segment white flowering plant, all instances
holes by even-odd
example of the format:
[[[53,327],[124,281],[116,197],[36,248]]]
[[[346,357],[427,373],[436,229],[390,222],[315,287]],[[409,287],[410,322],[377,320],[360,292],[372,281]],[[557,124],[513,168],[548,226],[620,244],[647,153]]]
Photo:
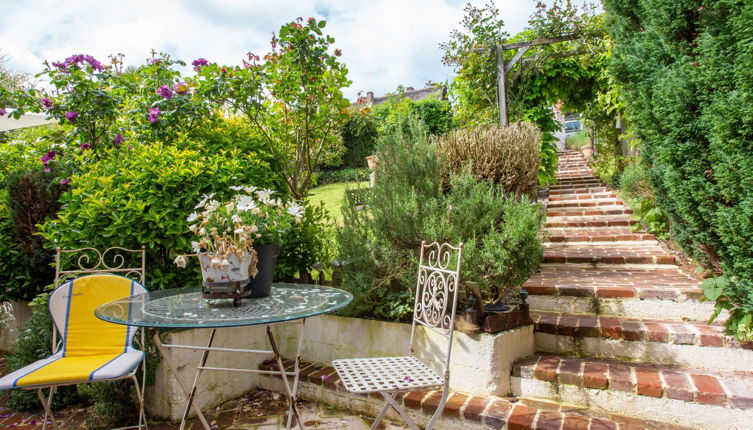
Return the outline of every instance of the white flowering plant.
[[[252,253],[254,243],[270,244],[275,243],[280,244],[285,234],[302,221],[305,209],[294,201],[276,197],[273,191],[266,189],[258,189],[252,186],[235,186],[230,188],[237,192],[230,200],[222,202],[214,199],[214,194],[205,195],[187,219],[191,231],[197,236],[197,240],[190,243],[197,254],[206,253],[212,254],[214,260],[223,261],[233,254]],[[175,263],[181,266],[186,263],[179,256]]]

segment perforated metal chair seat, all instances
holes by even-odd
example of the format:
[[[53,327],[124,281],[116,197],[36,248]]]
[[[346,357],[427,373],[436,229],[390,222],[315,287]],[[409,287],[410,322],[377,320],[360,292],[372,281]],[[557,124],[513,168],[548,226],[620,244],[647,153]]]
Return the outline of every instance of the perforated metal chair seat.
[[[347,391],[355,393],[367,393],[405,391],[410,391],[440,386],[444,384],[444,378],[439,375],[414,356],[399,356],[397,357],[388,357],[353,359],[341,359],[333,361],[333,366]]]

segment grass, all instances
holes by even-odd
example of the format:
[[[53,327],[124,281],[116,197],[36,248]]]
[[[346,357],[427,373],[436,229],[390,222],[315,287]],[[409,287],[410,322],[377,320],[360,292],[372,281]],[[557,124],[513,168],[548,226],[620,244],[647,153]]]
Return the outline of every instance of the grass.
[[[321,201],[332,218],[335,223],[342,224],[341,206],[346,190],[360,188],[368,187],[369,181],[346,182],[329,184],[311,189],[309,195],[310,203],[317,204]]]

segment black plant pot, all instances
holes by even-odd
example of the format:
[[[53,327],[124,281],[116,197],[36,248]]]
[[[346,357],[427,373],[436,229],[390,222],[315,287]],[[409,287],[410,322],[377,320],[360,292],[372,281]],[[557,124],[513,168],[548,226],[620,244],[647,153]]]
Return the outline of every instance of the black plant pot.
[[[246,297],[256,298],[267,297],[270,293],[275,271],[277,257],[280,255],[280,244],[254,244],[253,247],[257,254],[258,261],[257,266],[258,272],[254,278],[252,278],[249,286],[250,292]]]

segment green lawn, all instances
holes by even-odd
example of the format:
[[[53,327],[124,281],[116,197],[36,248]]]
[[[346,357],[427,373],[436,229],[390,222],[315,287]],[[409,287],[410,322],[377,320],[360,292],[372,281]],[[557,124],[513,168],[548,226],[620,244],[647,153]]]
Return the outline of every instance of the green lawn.
[[[334,221],[338,224],[342,223],[341,204],[346,190],[368,187],[369,183],[368,181],[359,182],[356,181],[352,182],[348,182],[329,184],[311,189],[309,195],[310,203],[317,204],[322,201],[325,207]]]

